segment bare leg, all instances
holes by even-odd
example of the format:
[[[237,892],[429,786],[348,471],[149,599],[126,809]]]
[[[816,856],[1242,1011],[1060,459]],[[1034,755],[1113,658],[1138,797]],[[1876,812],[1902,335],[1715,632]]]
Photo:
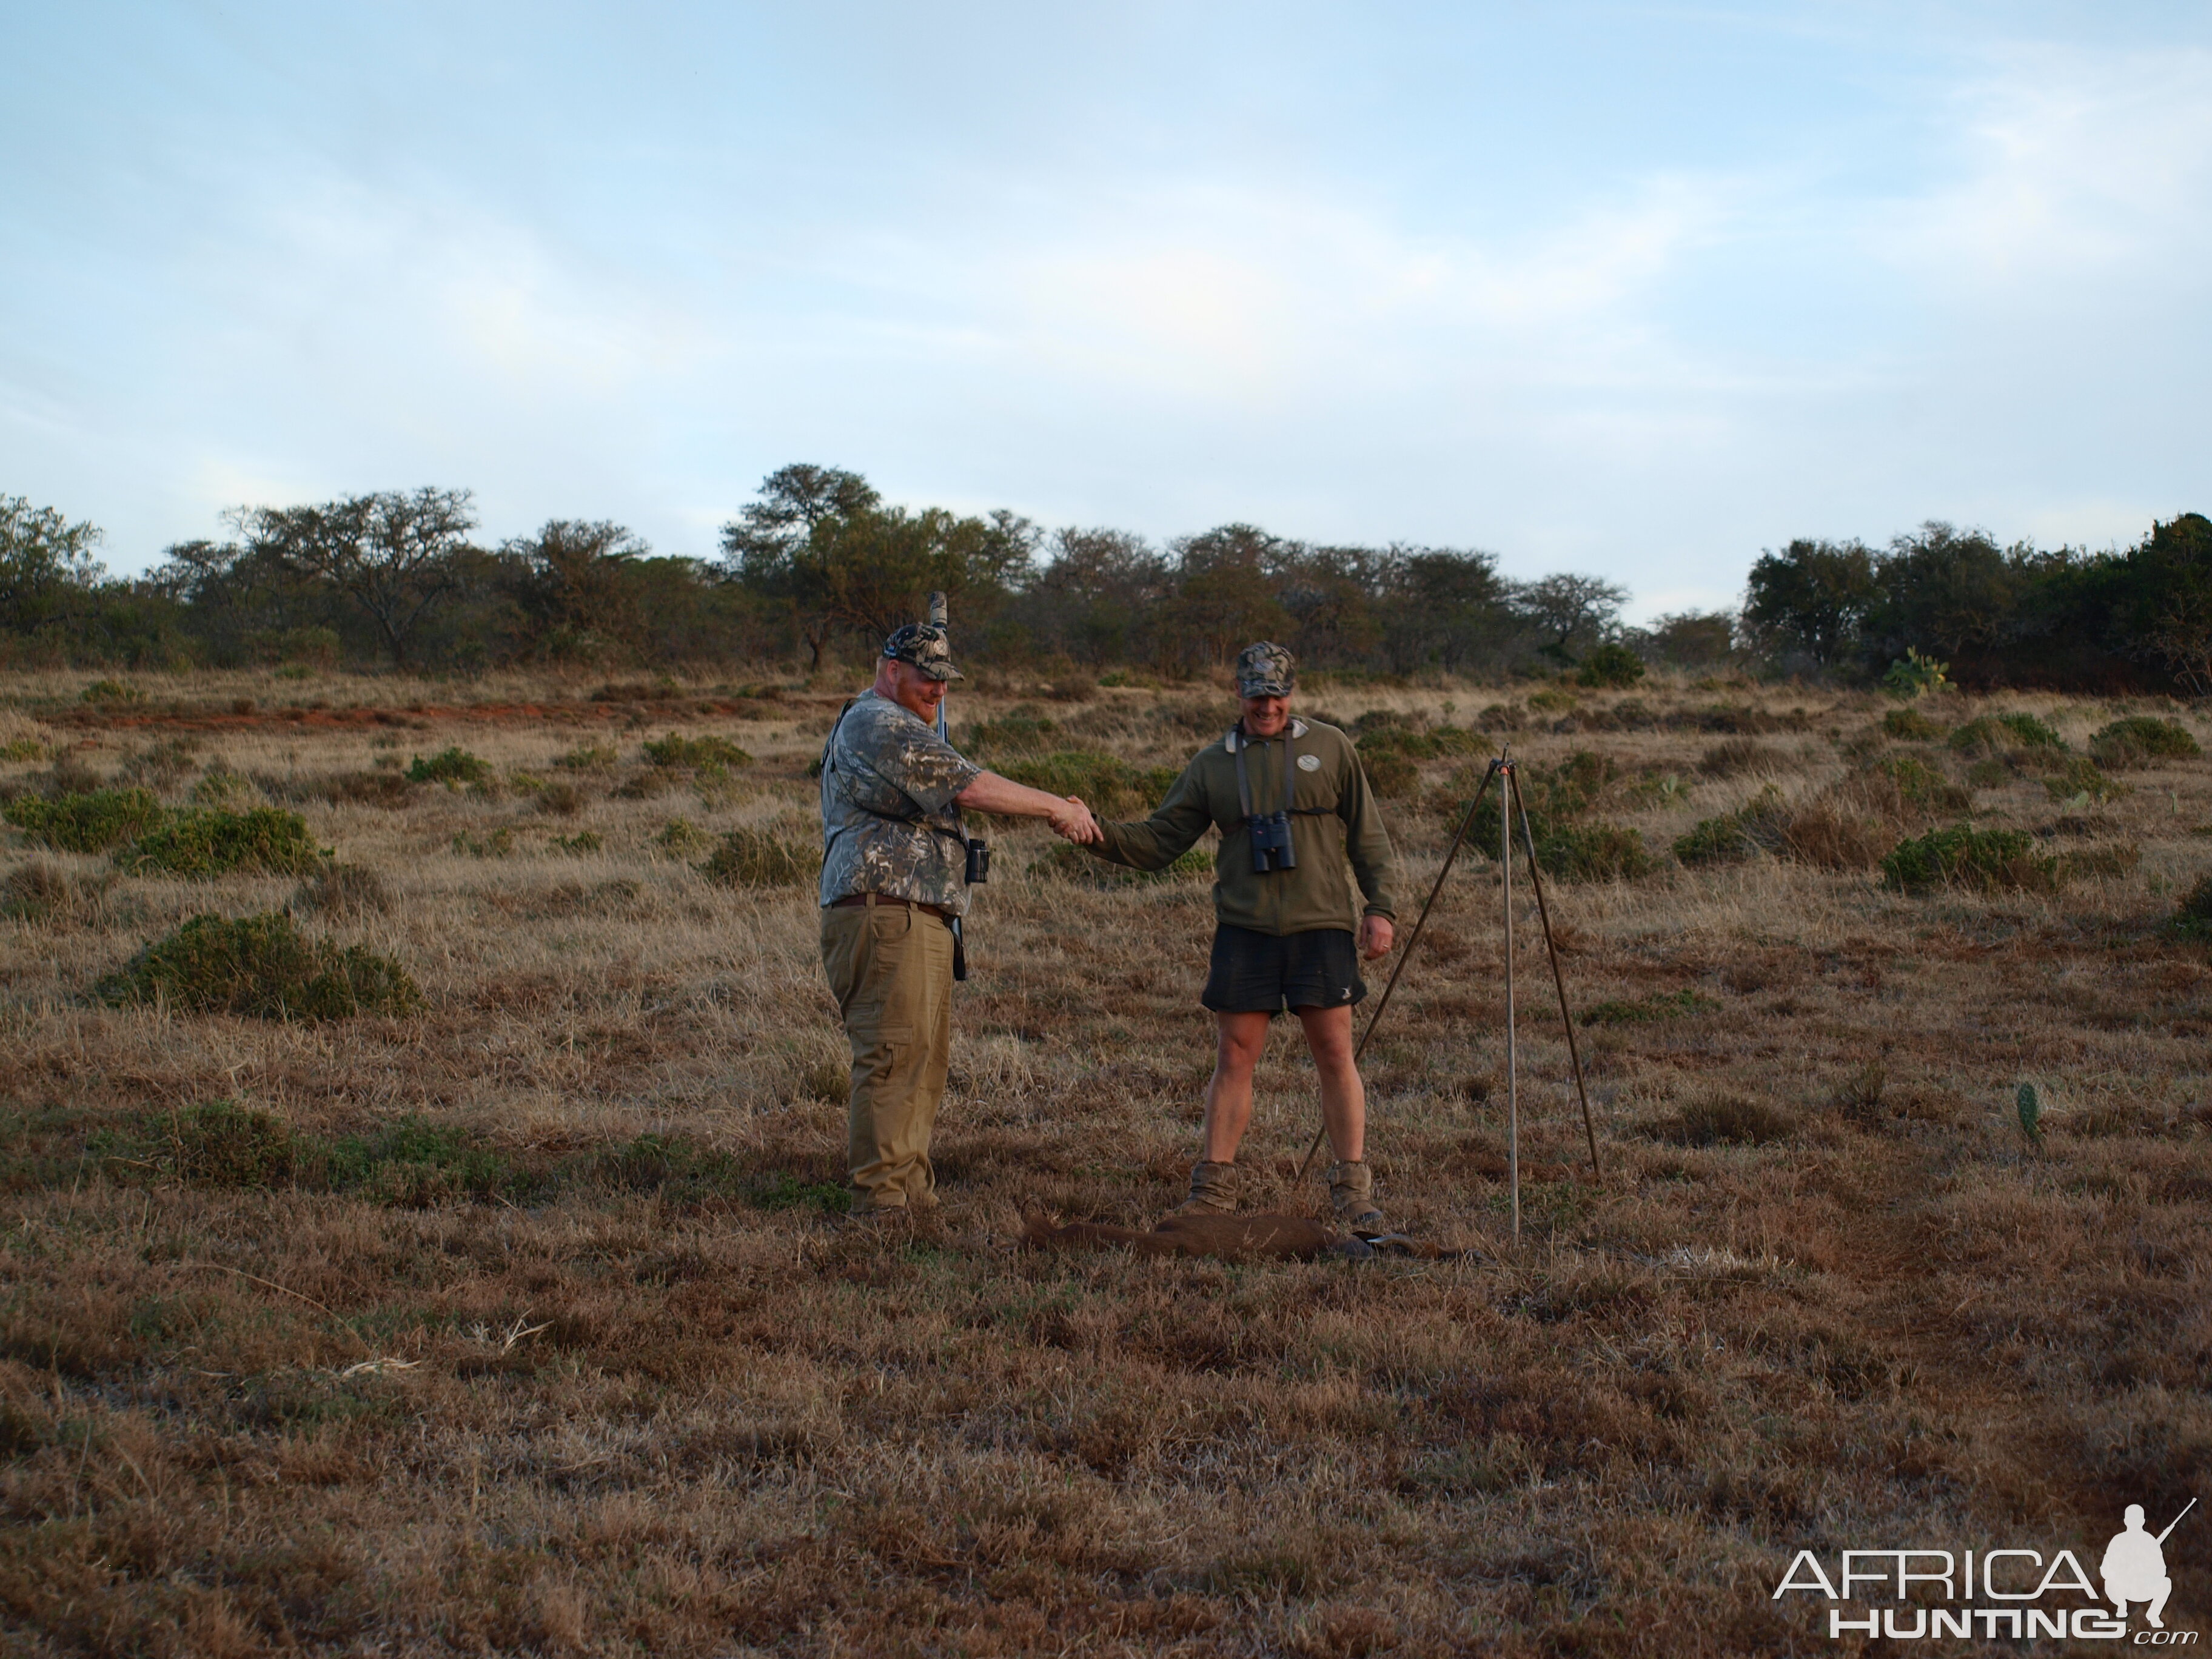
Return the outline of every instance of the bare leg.
[[[1319,1075],[1323,1121],[1335,1158],[1343,1164],[1364,1161],[1364,1100],[1363,1082],[1354,1064],[1352,1008],[1341,1006],[1296,1008]]]
[[[1206,1096],[1203,1135],[1206,1161],[1223,1164],[1232,1163],[1249,1123],[1253,1109],[1252,1077],[1266,1043],[1269,1016],[1262,1012],[1218,1012],[1217,1016],[1217,1061]]]

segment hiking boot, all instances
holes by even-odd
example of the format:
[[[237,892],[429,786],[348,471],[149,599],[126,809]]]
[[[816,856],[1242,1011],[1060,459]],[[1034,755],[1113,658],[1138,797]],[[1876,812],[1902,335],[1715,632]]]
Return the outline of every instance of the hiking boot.
[[[1336,1218],[1352,1231],[1360,1235],[1374,1235],[1388,1232],[1388,1223],[1373,1196],[1372,1169],[1364,1162],[1339,1162],[1331,1168],[1328,1177],[1331,1202]]]
[[[1193,1166],[1188,1199],[1169,1212],[1174,1215],[1200,1215],[1232,1213],[1236,1208],[1234,1163],[1200,1161]]]

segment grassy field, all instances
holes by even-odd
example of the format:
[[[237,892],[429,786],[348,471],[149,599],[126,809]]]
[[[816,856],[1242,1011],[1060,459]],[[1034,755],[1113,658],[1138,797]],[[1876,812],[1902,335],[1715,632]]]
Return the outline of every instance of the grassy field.
[[[94,688],[84,674],[0,681],[0,787],[26,823],[0,851],[0,1628],[14,1654],[1832,1653],[1824,1601],[1770,1594],[1800,1548],[2071,1547],[2092,1564],[2130,1501],[2163,1519],[2212,1488],[2212,974],[2205,934],[2172,920],[2212,865],[2212,771],[2097,735],[2125,716],[2172,720],[2212,744],[2205,708],[1943,694],[1902,720],[1878,697],[1708,681],[1625,691],[1315,684],[1300,708],[1364,728],[1405,863],[1406,921],[1433,876],[1470,768],[1510,738],[1541,812],[1604,1167],[1590,1178],[1532,916],[1521,925],[1523,1240],[1508,1238],[1496,864],[1462,862],[1368,1060],[1371,1154],[1392,1218],[1469,1255],[1449,1262],[1221,1263],[1023,1250],[1022,1212],[1143,1224],[1181,1196],[1209,1060],[1205,879],[1106,879],[1009,829],[977,908],[937,1152],[945,1206],[907,1237],[841,1225],[842,1045],[816,957],[808,771],[840,687],[202,676]],[[994,764],[1093,783],[1124,812],[1235,713],[1218,689],[963,688],[953,719]],[[121,972],[191,918],[290,910],[295,978],[325,974],[321,1018],[258,1017],[204,956]],[[1289,1173],[1316,1122],[1310,1067],[1277,1036],[1247,1153],[1259,1206],[1311,1209]],[[1969,819],[1985,837],[1908,890],[1878,867],[1898,842]],[[2171,1542],[2175,1626],[2212,1615],[2212,1530]],[[135,787],[135,797],[60,821],[46,801]]]

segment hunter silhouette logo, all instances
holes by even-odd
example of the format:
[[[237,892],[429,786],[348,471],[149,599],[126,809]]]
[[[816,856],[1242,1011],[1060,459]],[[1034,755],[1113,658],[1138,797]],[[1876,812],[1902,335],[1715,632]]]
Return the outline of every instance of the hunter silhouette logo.
[[[2115,1641],[2145,1647],[2195,1646],[2199,1632],[2166,1629],[2164,1614],[2172,1588],[2162,1547],[2198,1502],[2192,1497],[2161,1532],[2149,1533],[2142,1504],[2130,1504],[2098,1564],[2101,1597],[2082,1560],[2065,1547],[2048,1555],[2032,1548],[1891,1548],[1844,1550],[1832,1578],[1814,1550],[1800,1550],[1772,1595],[1777,1601],[1792,1592],[1815,1594],[1831,1603],[1868,1602],[1862,1617],[1838,1605],[1827,1609],[1830,1639],[1852,1635],[1906,1641],[1978,1637],[1985,1641],[2069,1638],[2076,1641]],[[2141,1607],[2144,1625],[2130,1632],[2130,1607]]]
[[[2162,1551],[2164,1541],[2197,1503],[2194,1497],[2168,1527],[2154,1538],[2144,1530],[2145,1511],[2141,1504],[2130,1504],[2124,1514],[2124,1529],[2109,1541],[2100,1567],[2107,1598],[2112,1602],[2120,1619],[2126,1620],[2130,1601],[2148,1601],[2145,1617],[2151,1628],[2164,1629],[2163,1611],[2172,1589],[2172,1581],[2166,1571]]]

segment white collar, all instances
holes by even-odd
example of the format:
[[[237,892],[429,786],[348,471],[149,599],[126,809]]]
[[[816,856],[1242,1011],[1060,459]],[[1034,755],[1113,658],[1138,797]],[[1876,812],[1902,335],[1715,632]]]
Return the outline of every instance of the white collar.
[[[1224,738],[1224,750],[1234,755],[1239,745],[1242,722],[1237,726],[1232,726]],[[1309,728],[1302,720],[1293,716],[1289,724],[1289,735],[1293,738],[1304,738]],[[1257,740],[1263,744],[1273,740],[1273,738]]]

